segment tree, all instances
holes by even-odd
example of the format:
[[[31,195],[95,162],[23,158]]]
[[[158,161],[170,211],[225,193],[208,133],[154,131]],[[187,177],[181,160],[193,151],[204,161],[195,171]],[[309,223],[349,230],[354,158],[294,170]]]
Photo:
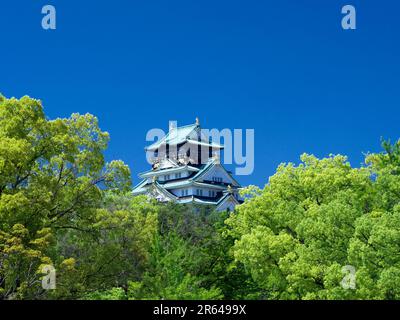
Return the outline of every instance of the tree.
[[[232,214],[227,222],[232,228],[231,232],[237,239],[234,248],[235,258],[242,263],[261,288],[259,296],[271,299],[297,299],[318,298],[322,293],[329,268],[334,264],[342,266],[348,264],[347,253],[350,238],[353,234],[355,220],[369,209],[371,184],[368,171],[364,169],[352,169],[344,156],[334,156],[320,160],[313,156],[303,155],[301,164],[297,168],[294,164],[281,165],[264,190],[257,192],[261,195],[252,198],[238,208],[237,214]]]
[[[385,153],[368,155],[366,159],[367,167],[352,168],[344,156],[333,156],[320,160],[313,156],[305,155],[301,157],[302,163],[297,166],[291,164],[281,165],[263,190],[250,189],[252,196],[227,220],[230,234],[237,239],[233,248],[236,260],[244,264],[247,271],[260,287],[259,296],[269,299],[400,299],[399,292],[395,283],[399,282],[400,250],[399,213],[400,189],[399,168],[400,160],[399,143],[392,145],[384,143]],[[355,288],[348,288],[341,284],[344,278],[343,267],[354,267]]]
[[[154,238],[150,254],[150,262],[142,277],[141,281],[131,282],[129,292],[129,299],[217,299],[222,298],[221,290],[212,281],[213,269],[217,256],[212,250],[218,241],[216,231],[209,220],[211,209],[170,203],[159,206],[158,219],[158,229]]]
[[[68,229],[59,240],[59,255],[64,256],[70,256],[80,263],[72,279],[59,284],[60,289],[65,288],[65,290],[57,290],[52,296],[58,299],[63,298],[73,299],[81,297],[92,298],[104,293],[108,298],[110,289],[118,288],[127,293],[130,281],[139,281],[149,265],[150,253],[157,230],[158,215],[159,205],[153,201],[148,201],[147,197],[134,197],[129,194],[120,194],[110,193],[105,195],[101,208],[97,209],[90,226],[84,230]]]
[[[400,165],[400,140],[393,144],[388,141],[383,141],[382,145],[384,149],[383,153],[367,155],[366,162],[370,169],[374,187],[373,193],[374,201],[370,212],[361,217],[356,222],[355,231],[349,246],[349,262],[358,266],[357,279],[358,286],[357,297],[363,299],[400,299],[400,292],[398,288],[400,277]]]
[[[400,299],[400,151],[400,143],[383,142],[384,152],[366,155],[366,165],[353,169],[344,156],[337,155],[322,159],[306,154],[302,155],[300,165],[282,163],[263,190],[250,185],[245,191],[246,201],[233,212],[216,212],[209,208],[172,203],[162,204],[143,196],[134,198],[130,193],[130,169],[121,161],[105,162],[103,153],[109,141],[108,134],[100,130],[95,116],[74,114],[66,119],[48,120],[39,101],[28,97],[8,99],[0,95],[0,299],[287,299]],[[46,291],[42,287],[43,268],[47,265],[55,266],[57,274],[56,290]],[[354,281],[354,286],[347,287],[343,281],[349,277]],[[345,270],[355,273],[346,276]]]
[[[120,161],[105,163],[103,152],[107,146],[109,135],[99,129],[97,118],[89,114],[84,115],[74,114],[69,118],[52,120],[46,118],[40,101],[28,97],[7,99],[1,96],[0,101],[0,229],[2,233],[0,240],[0,296],[4,298],[14,297],[17,292],[22,297],[36,298],[44,294],[44,290],[39,290],[41,273],[39,269],[45,259],[47,263],[63,268],[64,258],[58,257],[56,247],[37,246],[45,232],[47,238],[54,237],[56,242],[62,230],[83,229],[90,225],[102,200],[103,193],[110,189],[128,189],[130,184],[129,169]],[[40,250],[34,256],[25,254],[30,250]],[[14,244],[11,255],[9,251],[10,240]],[[10,267],[17,268],[11,273]]]

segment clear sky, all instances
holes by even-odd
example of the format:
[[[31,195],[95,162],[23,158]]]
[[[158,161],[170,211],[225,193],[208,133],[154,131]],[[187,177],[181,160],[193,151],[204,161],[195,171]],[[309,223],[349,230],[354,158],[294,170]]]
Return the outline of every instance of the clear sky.
[[[74,112],[95,114],[99,118],[101,128],[112,135],[106,159],[122,159],[132,168],[134,183],[138,182],[137,173],[148,169],[144,152],[146,132],[152,128],[168,128],[168,120],[177,120],[179,125],[193,123],[197,115],[205,128],[255,128],[255,172],[237,179],[244,184],[264,185],[281,162],[298,162],[300,153],[307,152],[322,157],[334,153],[347,154],[353,166],[360,166],[365,152],[380,151],[380,137],[395,139],[400,138],[400,2],[396,0],[285,0],[273,1],[199,0],[137,1],[133,0],[95,1],[61,0],[2,0],[0,4],[0,92],[7,97],[28,95],[42,100],[49,118],[65,117]],[[57,30],[47,32],[41,28],[41,7],[47,4],[53,4],[57,10]],[[357,31],[341,29],[341,7],[346,4],[355,5],[357,12]]]

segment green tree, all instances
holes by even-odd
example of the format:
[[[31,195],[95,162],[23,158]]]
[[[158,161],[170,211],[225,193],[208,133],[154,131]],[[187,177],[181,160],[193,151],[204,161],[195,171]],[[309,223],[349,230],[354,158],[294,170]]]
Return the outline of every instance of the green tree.
[[[145,272],[141,281],[131,283],[129,293],[130,299],[216,299],[222,297],[221,290],[211,281],[212,268],[216,258],[215,253],[211,251],[216,242],[216,231],[208,219],[211,209],[170,203],[159,206],[158,221],[158,231],[153,240],[149,265]]]
[[[352,168],[344,156],[333,156],[320,160],[313,156],[305,155],[301,157],[302,163],[297,166],[291,164],[281,165],[263,190],[249,189],[251,196],[227,221],[230,234],[237,239],[233,248],[236,260],[244,264],[247,271],[260,287],[259,297],[270,299],[400,299],[396,284],[399,280],[400,250],[399,213],[400,189],[399,168],[400,160],[399,143],[392,145],[384,143],[385,153],[368,155],[366,159],[367,166],[358,169]],[[355,270],[355,288],[347,288],[341,285],[344,276],[343,267],[352,266]]]
[[[58,255],[56,246],[37,246],[45,231],[47,238],[51,236],[57,241],[61,230],[82,229],[90,225],[96,215],[96,209],[100,207],[104,191],[111,189],[128,189],[130,184],[129,169],[120,161],[105,163],[103,152],[107,146],[109,135],[99,129],[97,118],[89,114],[84,115],[74,114],[69,118],[64,119],[48,120],[45,115],[40,101],[28,97],[7,99],[1,96],[0,101],[0,228],[2,235],[0,242],[0,297],[5,298],[13,297],[18,293],[20,297],[36,298],[45,293],[39,291],[41,274],[40,267],[44,259],[61,271],[65,267],[64,258]],[[10,241],[14,243],[22,243],[10,255],[8,246]],[[33,256],[25,254],[29,250],[40,250]],[[15,232],[22,232],[16,240]],[[71,260],[67,260],[67,265],[71,264]],[[15,267],[14,273],[9,269]]]
[[[133,197],[129,194],[119,194],[109,193],[105,197],[101,208],[97,209],[91,224],[85,230],[67,229],[59,240],[59,255],[73,257],[79,264],[73,277],[60,284],[58,289],[53,296],[59,298],[95,297],[102,292],[108,297],[108,290],[119,288],[127,293],[129,281],[138,281],[142,279],[143,272],[148,269],[151,249],[157,230],[158,204],[143,197]],[[61,290],[64,286],[66,290]]]
[[[394,144],[384,141],[382,153],[366,155],[366,165],[353,169],[344,156],[337,155],[322,159],[306,154],[302,155],[300,164],[281,164],[264,189],[251,186],[244,191],[246,201],[233,212],[215,212],[210,208],[170,203],[162,204],[144,197],[133,197],[130,193],[130,169],[121,161],[105,162],[103,154],[109,140],[108,133],[101,131],[95,116],[74,114],[70,118],[50,120],[46,118],[40,101],[28,97],[7,99],[0,95],[0,299],[103,299],[110,300],[135,299],[400,299],[400,141]],[[41,285],[44,265],[53,265],[57,272],[57,290],[45,291]],[[343,284],[345,266],[355,269],[355,288],[346,288]]]
[[[383,141],[382,145],[384,149],[383,153],[367,155],[366,162],[370,170],[374,188],[373,193],[374,199],[373,206],[370,211],[356,221],[355,230],[349,246],[349,262],[358,267],[357,278],[357,297],[363,299],[400,299],[400,292],[398,287],[400,272],[400,140],[393,144],[388,141]]]
[[[313,156],[303,155],[299,167],[292,164],[280,166],[265,188],[256,192],[251,188],[252,194],[259,194],[246,201],[227,221],[233,235],[237,238],[234,248],[235,258],[244,264],[245,268],[260,287],[259,297],[271,299],[303,299],[320,298],[324,294],[326,278],[332,265],[344,266],[348,264],[347,251],[350,239],[354,232],[354,224],[357,218],[368,212],[372,202],[371,195],[372,182],[367,169],[353,169],[343,156],[334,156],[320,160]]]

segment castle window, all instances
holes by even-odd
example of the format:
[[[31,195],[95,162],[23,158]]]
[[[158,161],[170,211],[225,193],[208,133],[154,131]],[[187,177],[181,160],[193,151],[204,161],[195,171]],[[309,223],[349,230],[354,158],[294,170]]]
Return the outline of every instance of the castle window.
[[[222,183],[223,179],[220,177],[212,177],[213,182],[215,182]]]

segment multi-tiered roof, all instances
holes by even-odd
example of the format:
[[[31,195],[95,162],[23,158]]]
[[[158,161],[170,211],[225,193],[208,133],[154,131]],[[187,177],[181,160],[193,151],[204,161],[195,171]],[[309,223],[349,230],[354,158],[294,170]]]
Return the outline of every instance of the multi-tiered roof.
[[[135,195],[145,194],[163,202],[168,201],[175,201],[181,203],[196,203],[216,206],[218,210],[232,209],[241,202],[238,192],[240,185],[232,176],[231,172],[227,171],[220,162],[220,152],[224,146],[213,142],[203,134],[197,118],[196,123],[181,127],[177,127],[170,123],[170,129],[167,135],[158,141],[145,148],[152,165],[152,169],[139,175],[143,180],[132,190]]]

